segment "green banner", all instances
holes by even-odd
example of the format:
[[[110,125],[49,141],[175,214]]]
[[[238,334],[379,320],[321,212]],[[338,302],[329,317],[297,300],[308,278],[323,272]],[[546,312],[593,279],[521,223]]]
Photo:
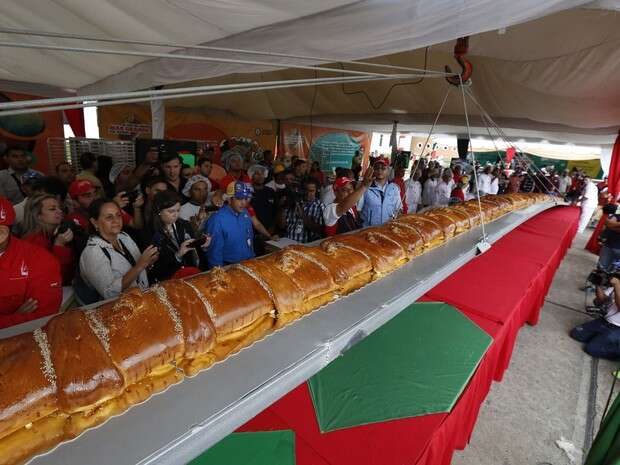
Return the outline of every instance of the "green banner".
[[[532,154],[526,153],[527,157],[531,160],[534,165],[539,168],[546,168],[550,166],[554,166],[556,171],[560,172],[566,169],[570,170],[574,167],[580,168],[591,177],[599,179],[603,177],[603,173],[599,159],[579,160],[567,160],[542,157]],[[505,161],[505,151],[486,151],[484,152],[475,152],[476,160],[483,165],[487,163],[497,163],[500,159]]]
[[[356,345],[309,380],[309,386],[320,430],[324,432],[378,422],[450,411],[456,402],[493,339],[455,308],[443,303],[418,303],[410,306],[386,324]]]
[[[233,433],[189,463],[188,465],[295,465],[295,439],[294,432],[289,430],[281,431]]]

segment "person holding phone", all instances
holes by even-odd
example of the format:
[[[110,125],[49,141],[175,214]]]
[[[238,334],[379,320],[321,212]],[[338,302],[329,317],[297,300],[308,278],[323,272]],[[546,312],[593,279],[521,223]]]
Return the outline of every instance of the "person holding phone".
[[[61,269],[63,286],[70,285],[75,271],[75,257],[72,245],[74,238],[74,233],[72,228],[63,223],[64,214],[60,202],[56,196],[49,194],[39,194],[29,198],[26,204],[25,213],[21,228],[24,240],[46,249],[58,260]],[[75,228],[79,229],[76,224]]]
[[[153,246],[149,246],[141,253],[138,247],[128,234],[122,232],[123,222],[120,208],[114,201],[103,199],[97,199],[89,206],[89,218],[95,232],[91,235],[80,257],[79,264],[79,272],[74,281],[74,289],[81,304],[90,304],[100,300],[118,297],[122,292],[131,287],[137,287],[143,290],[149,288],[149,283],[146,270],[156,262],[159,256],[158,249]]]
[[[169,190],[155,194],[153,208],[152,229],[150,233],[150,243],[159,249],[159,257],[148,272],[150,282],[153,283],[169,279],[180,273],[185,277],[190,271],[197,272],[205,266],[201,266],[202,251],[208,248],[210,244],[210,235],[197,236],[189,221],[180,218],[181,202],[180,196],[176,192]]]

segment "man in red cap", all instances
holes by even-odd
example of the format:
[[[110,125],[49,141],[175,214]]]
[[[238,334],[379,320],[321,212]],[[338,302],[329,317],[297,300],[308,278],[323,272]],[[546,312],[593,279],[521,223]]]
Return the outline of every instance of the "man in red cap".
[[[356,205],[373,181],[373,168],[369,167],[366,171],[358,187],[354,188],[352,179],[344,177],[340,177],[335,180],[333,187],[335,195],[335,201],[324,208],[323,215],[326,235],[331,236],[351,231],[360,228],[362,223]]]
[[[74,209],[66,218],[67,220],[72,221],[81,227],[84,231],[89,232],[91,227],[89,220],[88,209],[94,200],[97,198],[96,193],[96,186],[88,180],[87,179],[73,181],[69,187],[69,194],[74,202]]]
[[[59,309],[62,299],[62,293],[60,267],[59,262],[47,250],[13,236],[10,231],[15,219],[15,215],[11,202],[1,196],[0,201],[0,284],[0,328],[7,327],[55,313]]]

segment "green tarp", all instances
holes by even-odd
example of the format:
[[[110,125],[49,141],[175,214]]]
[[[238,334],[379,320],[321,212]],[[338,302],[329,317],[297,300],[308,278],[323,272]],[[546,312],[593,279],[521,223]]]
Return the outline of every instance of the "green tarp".
[[[314,376],[308,382],[320,430],[324,432],[366,424],[396,419],[450,411],[469,380],[492,341],[491,337],[456,309],[444,303],[418,303],[410,306],[386,324],[353,347]]]
[[[605,417],[600,429],[588,454],[585,465],[620,465],[620,395],[618,395]]]
[[[235,433],[231,434],[192,461],[187,465],[295,465],[295,459],[294,432],[289,430],[281,431]]]
[[[560,172],[566,169],[570,170],[574,167],[581,168],[589,175],[595,178],[603,178],[603,173],[599,159],[574,160],[547,158],[532,154],[526,153],[527,156],[534,165],[540,169],[554,166],[556,171]],[[498,151],[475,152],[476,161],[482,164],[491,163],[495,163],[500,160],[505,160],[505,151]]]

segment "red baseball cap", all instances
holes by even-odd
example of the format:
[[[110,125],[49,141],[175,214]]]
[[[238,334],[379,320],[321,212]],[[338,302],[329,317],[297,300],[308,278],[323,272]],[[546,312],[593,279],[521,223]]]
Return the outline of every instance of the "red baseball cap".
[[[348,184],[353,182],[354,181],[347,177],[340,177],[335,180],[333,187],[334,191],[341,189],[343,187]]]
[[[8,226],[9,227],[13,225],[15,221],[15,212],[12,203],[6,198],[0,196],[0,225]]]
[[[75,180],[70,184],[69,189],[69,193],[72,198],[75,199],[80,195],[86,194],[92,190],[96,190],[94,184],[87,180]]]
[[[383,157],[378,157],[374,159],[372,163],[373,166],[377,164],[378,163],[380,163],[386,166],[389,166],[390,162],[387,158]]]

